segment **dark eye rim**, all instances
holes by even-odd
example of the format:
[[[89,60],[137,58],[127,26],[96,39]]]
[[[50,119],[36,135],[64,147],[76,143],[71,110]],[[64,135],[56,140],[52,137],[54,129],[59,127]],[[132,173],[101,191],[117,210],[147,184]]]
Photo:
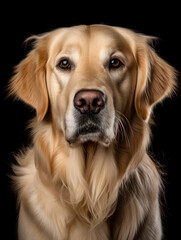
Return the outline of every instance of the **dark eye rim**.
[[[56,66],[58,69],[65,70],[71,70],[71,65],[72,65],[69,59],[67,58],[62,58],[62,60],[61,58]],[[63,62],[64,62],[67,61],[67,64],[63,64]]]
[[[114,57],[110,59],[109,65],[109,69],[112,70],[116,70],[117,69],[125,66],[123,62],[118,58],[116,57]],[[113,61],[116,61],[114,64]]]

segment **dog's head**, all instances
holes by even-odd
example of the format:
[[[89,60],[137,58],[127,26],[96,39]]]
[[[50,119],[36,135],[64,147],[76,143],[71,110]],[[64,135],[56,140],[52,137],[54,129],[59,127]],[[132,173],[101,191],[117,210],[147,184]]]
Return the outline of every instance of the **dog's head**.
[[[148,44],[151,38],[122,28],[100,25],[93,25],[91,26],[78,26],[70,28],[63,28],[34,38],[35,42],[34,48],[24,60],[17,66],[15,74],[10,83],[10,92],[29,104],[36,109],[38,122],[46,118],[47,114],[51,114],[51,118],[54,124],[64,135],[66,140],[72,144],[82,143],[88,141],[98,142],[107,146],[117,137],[118,129],[121,128],[124,130],[124,121],[131,121],[134,115],[141,121],[148,121],[153,106],[171,92],[174,87],[174,69],[158,56]]]

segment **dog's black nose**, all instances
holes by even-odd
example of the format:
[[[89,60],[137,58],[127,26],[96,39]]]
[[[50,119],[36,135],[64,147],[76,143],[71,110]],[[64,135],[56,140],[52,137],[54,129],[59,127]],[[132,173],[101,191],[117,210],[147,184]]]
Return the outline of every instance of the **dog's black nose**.
[[[81,90],[77,92],[74,98],[74,105],[77,110],[82,114],[97,114],[104,108],[105,104],[105,97],[104,93],[99,90],[91,90],[87,89],[89,90]]]

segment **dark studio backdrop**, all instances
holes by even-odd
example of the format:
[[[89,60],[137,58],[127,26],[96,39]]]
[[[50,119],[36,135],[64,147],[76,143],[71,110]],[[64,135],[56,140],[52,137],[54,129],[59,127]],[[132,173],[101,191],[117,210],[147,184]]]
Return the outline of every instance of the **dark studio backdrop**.
[[[29,130],[26,131],[27,121],[34,116],[34,111],[20,102],[13,102],[12,99],[6,99],[6,94],[5,87],[13,71],[13,66],[17,65],[25,56],[29,50],[23,44],[24,40],[32,35],[49,31],[55,28],[74,25],[100,23],[119,26],[129,28],[148,35],[157,36],[160,40],[155,43],[154,47],[159,55],[173,66],[179,71],[181,71],[181,50],[180,17],[179,6],[166,4],[160,5],[153,2],[142,5],[129,3],[124,7],[122,2],[93,3],[93,2],[80,4],[68,2],[57,5],[54,1],[35,6],[31,1],[31,7],[28,2],[25,6],[20,6],[10,4],[1,8],[1,42],[0,95],[0,121],[1,134],[0,155],[0,229],[4,240],[13,240],[17,238],[15,237],[17,217],[15,195],[11,188],[11,182],[8,176],[12,174],[11,165],[14,161],[13,153],[16,153],[22,146],[26,146],[32,141],[29,137]],[[162,199],[164,238],[166,240],[179,239],[180,234],[180,219],[181,189],[180,185],[181,169],[181,146],[180,142],[181,128],[181,86],[179,82],[177,96],[167,100],[155,108],[154,117],[156,124],[152,129],[153,135],[149,151],[154,158],[159,160],[164,167],[166,174],[164,177],[165,195]],[[178,75],[178,83],[181,79]]]

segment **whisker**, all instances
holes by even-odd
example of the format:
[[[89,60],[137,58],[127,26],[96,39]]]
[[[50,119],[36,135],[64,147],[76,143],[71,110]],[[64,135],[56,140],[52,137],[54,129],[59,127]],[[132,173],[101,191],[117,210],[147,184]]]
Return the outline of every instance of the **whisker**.
[[[128,133],[128,129],[130,133],[133,134],[133,131],[130,123],[127,117],[122,113],[118,111],[116,111],[116,119],[118,123],[119,129],[120,130],[122,135],[125,140],[127,145],[130,146],[130,143]]]
[[[126,131],[125,127],[122,120],[118,117],[116,115],[116,120],[117,118],[119,128],[118,128],[120,131],[122,136],[125,140],[128,145],[130,145],[130,144],[127,132]]]

